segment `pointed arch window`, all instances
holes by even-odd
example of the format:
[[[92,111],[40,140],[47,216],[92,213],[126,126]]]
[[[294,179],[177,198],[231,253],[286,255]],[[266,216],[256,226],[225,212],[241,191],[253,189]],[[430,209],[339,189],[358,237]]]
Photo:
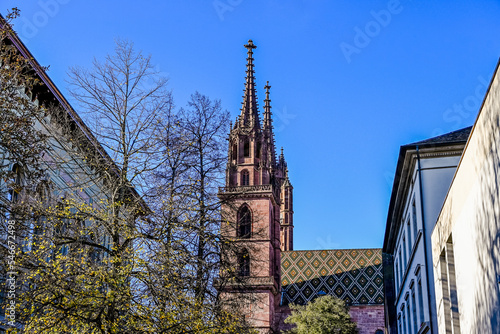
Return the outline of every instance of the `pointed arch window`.
[[[244,205],[239,211],[238,215],[238,219],[237,236],[241,238],[250,238],[251,234],[252,220],[251,213],[248,207],[249,206]]]
[[[248,250],[244,249],[238,254],[238,276],[242,277],[246,277],[250,276],[250,256]]]
[[[241,185],[244,186],[248,186],[249,184],[249,174],[248,170],[243,170],[241,173]]]
[[[235,144],[233,144],[232,149],[232,159],[235,160],[238,158],[237,155],[237,145]]]
[[[250,143],[248,139],[245,139],[244,144],[244,157],[250,157]]]

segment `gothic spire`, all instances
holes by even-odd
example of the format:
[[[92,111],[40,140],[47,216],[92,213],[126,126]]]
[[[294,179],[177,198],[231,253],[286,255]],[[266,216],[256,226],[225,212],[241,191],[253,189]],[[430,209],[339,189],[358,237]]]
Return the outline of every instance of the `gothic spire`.
[[[266,99],[263,101],[265,102],[264,109],[264,118],[263,125],[264,129],[268,128],[272,130],[272,120],[271,115],[272,117],[270,101],[271,103],[270,96],[270,91],[271,85],[270,87],[269,82],[268,80],[265,87],[266,91]]]
[[[284,179],[285,177],[283,184],[286,187],[290,187],[292,186],[288,175],[288,167],[285,167]]]
[[[281,153],[278,160],[278,169],[282,170],[283,175],[285,174],[285,170],[287,167],[287,163],[286,163],[283,151],[283,147],[281,147]]]
[[[247,50],[247,66],[246,73],[245,86],[240,119],[240,123],[242,127],[254,127],[260,128],[260,123],[258,111],[257,97],[256,93],[255,84],[253,57],[253,51],[256,47],[253,43],[253,41],[249,39],[248,44],[244,45]]]
[[[281,152],[279,157],[279,161],[284,163],[285,162],[284,155],[284,151],[282,146],[281,148]]]

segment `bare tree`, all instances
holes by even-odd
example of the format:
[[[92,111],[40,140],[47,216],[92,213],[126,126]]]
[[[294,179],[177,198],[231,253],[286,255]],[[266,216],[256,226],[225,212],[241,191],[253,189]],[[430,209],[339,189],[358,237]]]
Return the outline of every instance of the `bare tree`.
[[[21,219],[25,227],[21,236],[29,242],[16,253],[18,269],[22,272],[24,288],[20,297],[23,307],[25,330],[31,333],[244,333],[250,331],[220,295],[223,280],[238,279],[234,257],[225,257],[222,252],[232,248],[232,241],[220,235],[220,200],[217,195],[226,161],[225,133],[228,128],[228,113],[222,109],[220,103],[198,93],[194,93],[186,108],[176,112],[166,80],[155,71],[150,57],[134,50],[131,42],[117,41],[115,53],[102,62],[94,60],[92,69],[71,68],[70,75],[71,90],[88,127],[68,105],[45,105],[37,100],[40,82],[33,72],[33,60],[22,58],[9,41],[10,27],[7,22],[2,22],[0,53],[0,119],[3,127],[0,132],[1,176],[2,183],[0,198],[3,212]],[[64,185],[51,183],[45,169],[57,171],[58,177],[65,180]],[[231,275],[219,275],[223,267]],[[36,124],[43,124],[40,132]]]
[[[142,250],[143,239],[142,226],[147,225],[150,211],[143,199],[149,185],[144,180],[162,163],[162,157],[158,154],[160,141],[158,135],[162,130],[161,116],[172,107],[171,95],[166,89],[166,79],[159,77],[151,65],[150,58],[134,51],[132,43],[117,41],[115,55],[108,56],[104,62],[94,61],[92,71],[73,67],[71,74],[72,95],[78,102],[91,126],[90,130],[80,123],[85,132],[74,126],[74,118],[62,111],[56,121],[58,130],[52,131],[69,139],[56,138],[62,147],[55,151],[68,153],[58,154],[54,165],[64,173],[70,173],[71,184],[43,210],[43,232],[33,244],[33,248],[23,259],[22,263],[26,271],[26,281],[29,287],[24,294],[27,309],[25,328],[34,333],[55,333],[80,330],[85,333],[137,333],[150,331],[151,323],[145,316],[149,313],[147,296],[143,294],[143,282],[147,260]],[[81,200],[84,192],[91,194],[90,198]]]
[[[196,260],[194,264],[195,274],[194,292],[197,299],[201,302],[205,299],[209,288],[207,284],[212,281],[214,272],[210,265],[217,263],[218,257],[214,250],[218,249],[213,236],[217,236],[220,224],[220,204],[216,194],[223,178],[226,159],[225,152],[225,137],[229,124],[229,115],[227,111],[223,112],[220,105],[220,101],[212,101],[207,97],[195,92],[188,104],[188,109],[180,110],[184,120],[183,127],[192,147],[191,168],[191,176],[192,212],[190,216],[191,228],[193,232],[193,251]]]
[[[222,305],[215,282],[221,267],[221,247],[229,242],[220,237],[220,201],[216,198],[226,160],[224,134],[228,126],[228,116],[218,102],[196,93],[186,108],[176,113],[166,79],[159,77],[152,67],[150,58],[134,51],[132,43],[118,41],[114,55],[107,57],[104,62],[94,61],[92,69],[72,68],[70,76],[71,91],[91,129],[74,125],[76,114],[60,110],[54,122],[54,139],[58,144],[53,165],[64,173],[72,173],[70,184],[41,206],[37,218],[39,232],[33,240],[31,249],[20,257],[28,287],[23,295],[25,310],[25,328],[33,333],[53,333],[80,331],[86,333],[242,333],[246,330],[232,310]],[[83,193],[92,194],[87,198],[81,198]]]
[[[196,92],[186,106],[177,115],[168,117],[170,126],[163,136],[164,142],[170,144],[165,146],[165,162],[155,175],[156,188],[152,191],[159,205],[156,227],[165,226],[156,230],[157,236],[155,246],[151,251],[155,254],[156,264],[171,270],[164,272],[159,267],[150,271],[162,284],[150,284],[152,292],[162,300],[171,300],[172,296],[182,297],[184,306],[190,310],[191,316],[185,318],[182,327],[184,332],[207,333],[245,333],[250,331],[247,324],[240,317],[237,309],[221,298],[220,289],[228,275],[220,277],[221,268],[236,268],[235,263],[228,264],[229,257],[222,256],[222,250],[234,248],[234,241],[222,236],[220,232],[222,202],[217,196],[219,186],[223,184],[227,159],[226,150],[226,132],[229,126],[228,112],[222,109],[219,101],[214,101]],[[230,275],[234,280],[239,277],[234,269]],[[168,322],[162,328],[169,328]],[[171,289],[161,288],[169,285]],[[179,294],[179,286],[183,292]]]
[[[132,43],[125,41],[117,40],[115,54],[107,57],[104,63],[94,60],[92,70],[87,70],[80,68],[71,68],[70,81],[72,95],[79,103],[86,118],[91,124],[92,130],[99,142],[106,150],[117,166],[123,187],[134,187],[144,194],[144,178],[153,171],[163,162],[163,158],[158,154],[160,147],[159,135],[163,128],[162,116],[169,112],[173,105],[171,94],[167,89],[167,79],[161,76],[154,69],[151,62],[151,57],[135,52]]]

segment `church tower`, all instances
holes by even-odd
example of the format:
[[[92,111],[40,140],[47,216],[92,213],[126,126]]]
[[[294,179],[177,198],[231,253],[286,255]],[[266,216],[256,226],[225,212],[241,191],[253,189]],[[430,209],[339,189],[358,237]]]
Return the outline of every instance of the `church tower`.
[[[287,164],[285,160],[282,147],[277,167],[278,172],[277,173],[281,185],[280,200],[281,204],[280,211],[280,231],[281,251],[289,251],[293,250],[293,186],[292,186],[288,176],[288,171]]]
[[[225,293],[245,294],[249,297],[244,308],[247,320],[261,333],[275,332],[275,313],[280,304],[281,256],[281,235],[280,214],[283,200],[291,202],[291,188],[284,160],[280,158],[280,165],[276,161],[276,152],[273,131],[269,82],[265,85],[266,95],[262,124],[258,106],[254,73],[253,52],[256,47],[250,39],[245,46],[247,50],[247,59],[245,85],[241,112],[235,123],[231,127],[229,137],[228,161],[226,171],[226,186],[220,189],[219,196],[223,201],[222,209],[223,219],[222,234],[235,239],[237,247],[236,273],[242,278],[240,286],[226,286]],[[290,204],[286,208],[289,218],[293,212]],[[291,227],[291,219],[286,217],[287,224]],[[283,189],[290,195],[282,195]],[[292,240],[290,235],[287,240]],[[290,234],[292,230],[288,226]]]

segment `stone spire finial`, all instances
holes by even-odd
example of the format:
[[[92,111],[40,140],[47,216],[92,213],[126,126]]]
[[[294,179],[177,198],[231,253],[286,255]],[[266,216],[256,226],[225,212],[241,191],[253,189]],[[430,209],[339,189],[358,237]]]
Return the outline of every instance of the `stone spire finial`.
[[[283,178],[284,176],[285,170],[287,166],[287,163],[286,163],[283,151],[283,147],[281,147],[281,151],[280,155],[278,159],[278,163],[277,167],[282,171]]]
[[[292,187],[292,185],[289,178],[288,172],[288,168],[286,165],[285,168],[284,178],[285,178],[283,185],[286,187]]]
[[[266,100],[269,100],[269,91],[271,87],[269,84],[269,81],[266,81],[266,86],[263,87],[266,89]]]
[[[271,108],[270,101],[271,103],[270,96],[270,90],[271,86],[269,85],[269,81],[267,81],[265,86],[266,92],[266,99],[263,101],[265,102],[264,109],[264,121],[263,126],[265,130],[267,128],[272,129],[272,117]]]
[[[257,48],[256,45],[254,45],[252,40],[250,38],[247,44],[243,46],[248,49],[248,58],[246,59],[251,59],[253,60],[252,56],[253,54],[253,49]]]
[[[247,55],[247,64],[245,86],[241,114],[240,122],[242,127],[255,127],[260,128],[260,122],[258,112],[257,97],[256,93],[255,84],[253,57],[253,51],[256,47],[253,43],[253,41],[249,39],[248,44],[244,45],[248,50]]]

